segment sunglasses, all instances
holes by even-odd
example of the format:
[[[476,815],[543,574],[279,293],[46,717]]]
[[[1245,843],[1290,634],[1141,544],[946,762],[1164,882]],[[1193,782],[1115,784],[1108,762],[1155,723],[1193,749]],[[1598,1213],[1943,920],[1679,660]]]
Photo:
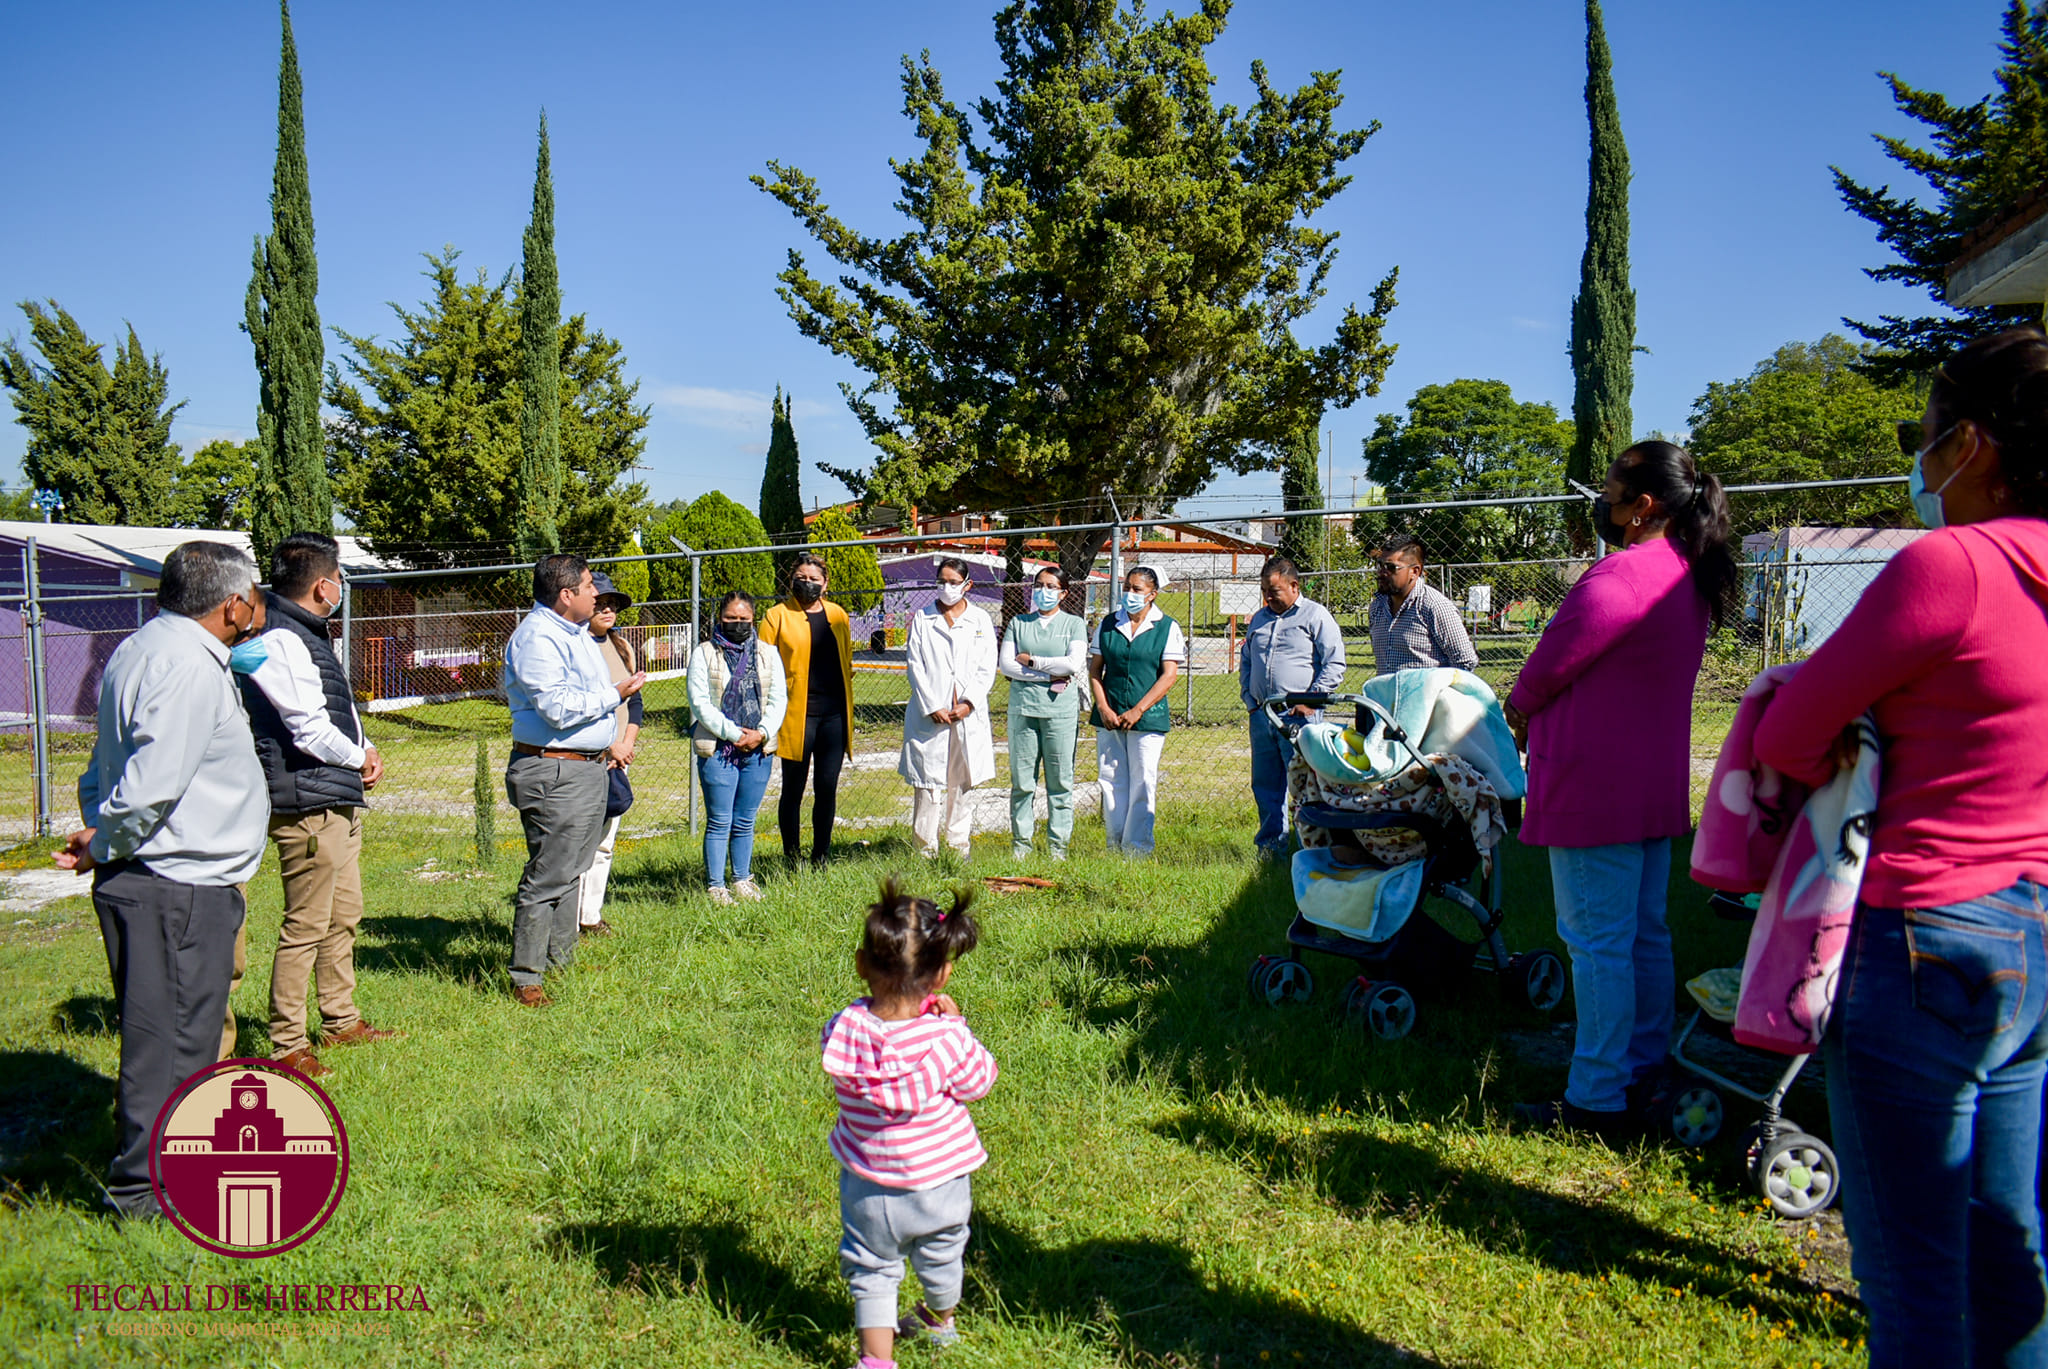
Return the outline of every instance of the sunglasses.
[[[1390,559],[1377,562],[1377,569],[1383,573],[1391,575],[1409,567],[1405,562]]]
[[[1918,456],[1924,445],[1924,429],[1921,420],[1901,420],[1896,423],[1895,428],[1898,445],[1901,453],[1909,457]]]

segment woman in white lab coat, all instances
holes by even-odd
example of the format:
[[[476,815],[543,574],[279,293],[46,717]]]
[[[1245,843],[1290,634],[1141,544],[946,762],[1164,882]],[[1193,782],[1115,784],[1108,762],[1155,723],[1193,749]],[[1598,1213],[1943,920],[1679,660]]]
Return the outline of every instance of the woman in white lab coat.
[[[942,826],[945,842],[963,857],[968,856],[973,813],[966,792],[996,774],[987,698],[997,674],[998,634],[989,613],[966,600],[971,581],[965,561],[947,556],[934,564],[938,585],[936,601],[915,613],[908,628],[906,648],[911,699],[906,703],[904,740],[898,771],[914,789],[913,828],[921,853],[929,858],[939,854]]]

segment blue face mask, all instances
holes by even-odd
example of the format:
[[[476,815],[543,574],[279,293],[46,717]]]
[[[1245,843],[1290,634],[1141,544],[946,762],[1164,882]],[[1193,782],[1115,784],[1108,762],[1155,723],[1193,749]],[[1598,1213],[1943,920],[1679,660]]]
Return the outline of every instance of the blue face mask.
[[[1039,613],[1053,613],[1059,608],[1060,591],[1055,588],[1041,586],[1034,588],[1032,595],[1033,608]]]
[[[232,672],[243,675],[253,674],[268,658],[268,647],[260,636],[241,643],[231,649],[229,667]]]
[[[1930,490],[1925,486],[1924,459],[1927,453],[1940,445],[1955,430],[1951,427],[1916,453],[1909,478],[1908,490],[1916,513],[1923,526],[1931,530],[1939,530],[1945,526],[1945,510],[1941,496],[1954,481],[1971,458],[1958,465],[1939,489]]]
[[[1141,592],[1127,590],[1122,597],[1122,606],[1126,614],[1134,620],[1143,615],[1146,609],[1145,595]]]

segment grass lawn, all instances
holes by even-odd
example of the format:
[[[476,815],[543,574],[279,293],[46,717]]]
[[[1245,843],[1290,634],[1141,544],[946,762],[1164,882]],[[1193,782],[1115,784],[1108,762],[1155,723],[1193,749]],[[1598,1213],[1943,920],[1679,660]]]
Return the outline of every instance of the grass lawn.
[[[718,911],[702,899],[696,851],[682,835],[625,844],[612,884],[615,937],[585,944],[545,1013],[515,1008],[505,993],[514,844],[487,875],[469,875],[466,819],[380,814],[365,856],[371,907],[358,949],[360,1003],[406,1039],[330,1054],[354,1160],[347,1194],[333,1223],[300,1249],[256,1263],[214,1257],[162,1224],[123,1229],[98,1214],[117,1050],[100,939],[84,899],[9,916],[0,943],[0,1348],[31,1365],[851,1365],[851,1306],[836,1268],[836,1172],[823,1144],[834,1106],[816,1059],[820,1024],[859,990],[849,966],[862,908],[883,869],[908,866],[927,889],[945,875],[916,865],[894,833],[824,873],[769,880],[767,902]],[[1864,1321],[1817,1250],[1821,1231],[1763,1217],[1726,1144],[1701,1154],[1530,1137],[1506,1129],[1511,1102],[1555,1093],[1561,1072],[1517,1044],[1556,1038],[1477,981],[1398,1044],[1365,1039],[1331,1013],[1344,967],[1320,960],[1318,1002],[1281,1012],[1246,1001],[1244,972],[1255,953],[1280,949],[1290,903],[1284,875],[1250,860],[1251,804],[1241,795],[1167,807],[1157,862],[1131,865],[1099,855],[1100,823],[1083,819],[1074,862],[1038,869],[1057,889],[986,898],[984,946],[960,965],[952,987],[1004,1072],[975,1115],[993,1159],[979,1175],[959,1365],[1837,1366],[1857,1363]],[[371,1315],[386,1334],[355,1339],[133,1339],[106,1330],[133,1317],[73,1312],[66,1284],[419,1283],[433,1311]],[[267,1050],[261,1015],[281,904],[273,860],[251,885],[251,975],[238,996],[244,1054]],[[1673,893],[1682,974],[1735,958],[1741,938],[1679,880]],[[1512,849],[1510,943],[1553,944],[1542,854]],[[976,873],[1009,872],[1006,841],[978,840]]]

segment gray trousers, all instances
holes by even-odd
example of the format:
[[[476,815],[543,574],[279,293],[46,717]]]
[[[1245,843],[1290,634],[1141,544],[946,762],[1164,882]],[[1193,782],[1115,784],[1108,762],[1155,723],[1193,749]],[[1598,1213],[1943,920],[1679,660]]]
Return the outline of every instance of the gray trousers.
[[[514,754],[505,773],[508,798],[519,812],[529,855],[515,895],[511,981],[517,987],[541,985],[545,971],[572,964],[578,935],[577,883],[591,864],[604,832],[608,782],[606,765],[597,761],[556,759]]]
[[[238,887],[189,885],[162,878],[134,860],[99,867],[92,895],[104,941],[120,1028],[120,1062],[116,1101],[117,1152],[109,1170],[108,1205],[131,1216],[159,1211],[148,1171],[151,1134],[163,1106],[180,1083],[218,1061],[237,938],[247,907]]]
[[[841,1267],[854,1296],[856,1328],[896,1328],[899,1318],[898,1298],[906,1254],[920,1279],[928,1308],[941,1315],[959,1304],[972,1205],[970,1175],[963,1175],[929,1189],[909,1190],[881,1185],[842,1170],[840,1184],[842,1215]]]

